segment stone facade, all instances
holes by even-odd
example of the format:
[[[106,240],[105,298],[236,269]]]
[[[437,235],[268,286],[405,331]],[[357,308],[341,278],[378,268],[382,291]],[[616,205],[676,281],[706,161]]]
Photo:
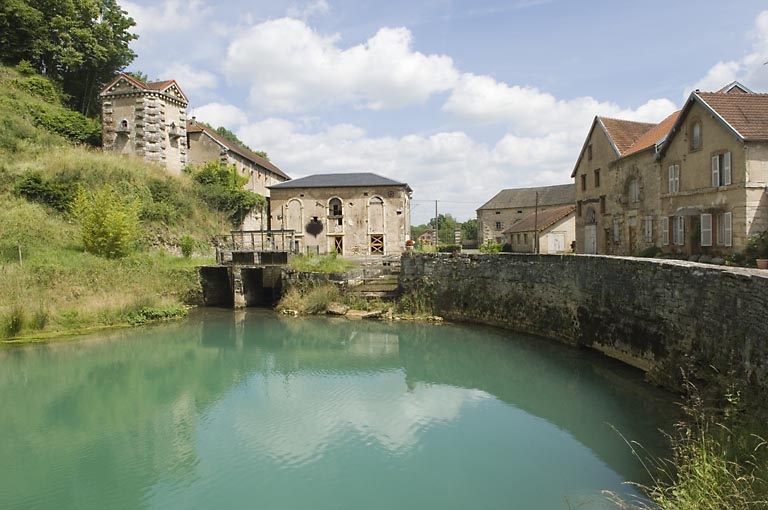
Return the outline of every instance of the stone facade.
[[[477,209],[478,231],[478,239],[481,244],[489,241],[497,243],[505,242],[504,231],[536,211],[542,212],[548,209],[574,204],[574,187],[570,184],[543,187],[512,189],[505,189],[496,194],[493,198]]]
[[[726,374],[768,398],[768,338],[765,334],[768,312],[768,271],[707,265],[689,262],[613,257],[500,254],[489,255],[407,254],[402,257],[401,285],[406,292],[412,290],[430,294],[436,306],[435,312],[450,319],[486,323],[546,337],[574,345],[591,347],[646,371],[651,380],[675,389],[684,367],[692,378],[713,381]]]
[[[737,83],[714,93],[693,92],[682,109],[656,125],[596,117],[572,173],[576,187],[576,252],[590,254],[635,255],[652,246],[678,257],[725,257],[743,251],[751,236],[768,229],[768,130],[768,95],[752,93]]]
[[[253,152],[232,142],[218,134],[215,130],[198,123],[194,118],[186,123],[189,151],[188,164],[194,166],[201,165],[209,161],[218,161],[227,165],[234,165],[241,176],[247,177],[248,181],[243,188],[270,199],[270,186],[289,180],[290,178],[272,163]],[[244,220],[240,228],[244,230],[265,230],[269,228],[268,215],[258,211],[252,211]]]
[[[100,93],[102,109],[102,142],[104,150],[129,155],[134,155],[163,166],[171,173],[178,175],[187,164],[186,111],[188,100],[175,81],[143,83],[130,76],[121,74],[104,87]]]
[[[271,186],[271,225],[274,230],[294,230],[295,251],[302,253],[337,253],[344,256],[382,256],[402,253],[410,231],[410,210],[411,190],[409,186],[374,174],[328,174],[307,177]]]

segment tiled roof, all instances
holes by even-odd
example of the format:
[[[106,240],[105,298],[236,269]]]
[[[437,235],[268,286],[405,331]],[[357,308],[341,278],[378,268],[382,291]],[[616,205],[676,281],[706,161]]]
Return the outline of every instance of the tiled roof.
[[[277,184],[269,187],[271,189],[306,188],[339,187],[389,186],[404,186],[410,191],[410,187],[406,184],[392,180],[373,173],[343,173],[339,174],[317,174]]]
[[[714,93],[698,92],[693,94],[698,96],[706,105],[718,115],[744,140],[768,140],[768,94],[746,93]]]
[[[145,85],[146,89],[162,91],[175,83],[174,80],[164,80],[166,81],[147,82]]]
[[[644,150],[654,146],[665,138],[675,123],[680,113],[680,109],[670,115],[660,123],[655,125],[649,130],[644,133],[641,137],[636,140],[622,156],[627,156]]]
[[[608,118],[604,117],[598,117],[609,137],[613,142],[619,152],[620,157],[625,155],[632,145],[643,135],[653,128],[655,124]]]
[[[502,232],[506,234],[537,231],[542,232],[574,212],[576,205],[568,205],[529,214]]]
[[[170,87],[175,85],[182,99],[188,102],[188,99],[176,82],[173,80],[168,80],[144,83],[130,75],[123,73],[119,74],[104,86],[100,91],[100,95],[106,94],[112,86],[121,80],[124,80],[130,83],[138,89],[148,91],[165,92]]]
[[[286,180],[290,180],[290,177],[269,161],[250,150],[240,146],[217,133],[216,131],[205,126],[193,120],[187,120],[187,133],[204,133],[211,138],[227,149],[260,166],[280,177]]]
[[[575,185],[571,183],[569,184],[531,188],[505,189],[496,194],[493,198],[483,205],[477,210],[490,209],[505,209],[527,207],[534,207],[536,204],[536,194],[538,191],[538,206],[549,206],[575,203]]]

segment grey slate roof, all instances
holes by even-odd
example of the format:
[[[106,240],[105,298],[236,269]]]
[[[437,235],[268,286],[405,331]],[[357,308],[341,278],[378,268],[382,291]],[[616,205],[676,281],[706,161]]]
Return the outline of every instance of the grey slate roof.
[[[575,204],[575,183],[559,185],[531,188],[507,189],[502,190],[490,200],[477,210],[492,209],[503,209],[529,207],[534,207],[536,204],[536,192],[538,192],[538,206],[545,206]]]
[[[344,173],[342,174],[317,174],[276,184],[268,187],[272,189],[309,188],[338,187],[355,187],[378,186],[405,186],[407,190],[411,190],[408,184],[395,181],[373,173]]]

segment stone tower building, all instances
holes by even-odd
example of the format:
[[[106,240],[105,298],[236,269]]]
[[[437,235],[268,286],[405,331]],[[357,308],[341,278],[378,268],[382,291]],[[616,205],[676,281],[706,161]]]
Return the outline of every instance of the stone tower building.
[[[186,165],[188,160],[186,109],[188,104],[188,99],[174,80],[144,83],[126,74],[119,74],[100,91],[102,110],[102,144],[105,151],[136,155],[148,161],[159,163],[171,173],[179,174]]]

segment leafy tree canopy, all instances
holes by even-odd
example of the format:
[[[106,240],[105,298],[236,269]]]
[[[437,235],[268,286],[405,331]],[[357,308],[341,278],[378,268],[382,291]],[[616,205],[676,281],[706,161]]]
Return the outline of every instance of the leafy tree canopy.
[[[239,139],[235,133],[224,127],[219,127],[214,130],[220,135],[230,141],[242,147],[247,149],[261,157],[266,160],[269,160],[268,156],[266,152],[262,151],[255,150],[251,148]]]
[[[129,47],[130,42],[138,37],[129,30],[136,24],[118,4],[116,0],[3,0],[0,4],[0,61],[9,65],[15,65],[24,60],[28,61],[36,70],[60,83],[71,107],[86,115],[94,115],[98,110],[97,93],[102,86],[134,60],[136,55]]]

